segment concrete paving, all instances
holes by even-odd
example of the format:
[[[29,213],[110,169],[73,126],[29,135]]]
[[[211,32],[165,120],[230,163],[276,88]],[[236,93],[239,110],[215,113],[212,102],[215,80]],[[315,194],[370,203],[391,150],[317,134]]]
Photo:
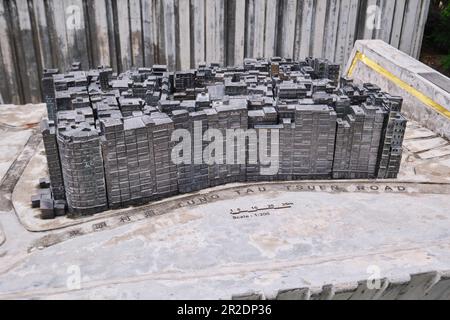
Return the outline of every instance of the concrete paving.
[[[383,181],[307,181],[223,186],[154,203],[142,207],[104,213],[96,216],[75,220],[64,218],[43,222],[30,207],[29,197],[36,191],[38,179],[45,174],[45,158],[42,153],[42,144],[29,142],[19,155],[20,164],[27,157],[26,167],[15,164],[8,169],[7,178],[19,176],[13,192],[2,186],[4,202],[0,209],[0,221],[7,240],[0,247],[0,299],[31,298],[48,299],[137,298],[171,299],[246,298],[287,299],[293,298],[316,299],[368,299],[449,298],[450,242],[450,156],[444,154],[428,159],[421,158],[423,140],[434,138],[414,122],[408,126],[407,141],[414,153],[406,148],[400,179]],[[367,290],[366,279],[375,276],[383,280],[377,290]],[[435,146],[433,153],[446,147]]]
[[[40,104],[38,105],[26,105],[22,106],[8,105],[0,105],[0,133],[2,138],[0,141],[0,147],[2,151],[0,155],[0,180],[2,180],[7,171],[10,167],[12,163],[17,157],[32,134],[32,128],[36,126],[40,121],[46,109],[44,104]]]

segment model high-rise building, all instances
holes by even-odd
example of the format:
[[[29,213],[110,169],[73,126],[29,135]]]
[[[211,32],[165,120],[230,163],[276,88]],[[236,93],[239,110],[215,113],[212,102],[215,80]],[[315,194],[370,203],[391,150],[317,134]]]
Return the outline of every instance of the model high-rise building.
[[[395,178],[399,172],[406,120],[400,115],[402,99],[381,92],[379,88],[370,84],[356,85],[349,79],[342,78],[338,87],[339,67],[326,60],[309,58],[304,61],[294,61],[290,59],[274,58],[270,59],[246,59],[242,67],[221,67],[216,64],[203,64],[197,69],[184,72],[168,72],[165,65],[128,71],[118,75],[105,67],[83,72],[77,63],[68,74],[58,74],[56,70],[49,70],[43,76],[44,99],[47,104],[49,120],[44,120],[42,130],[50,177],[50,189],[33,198],[33,206],[41,206],[43,218],[50,218],[64,213],[65,207],[71,214],[90,214],[106,210],[141,204],[180,193],[187,193],[233,182],[309,179],[356,179]],[[181,131],[193,137],[188,143],[189,161],[173,162],[174,153],[179,152],[173,134]],[[269,175],[261,174],[266,165],[251,158],[262,149],[269,155],[276,156],[277,171]],[[222,159],[216,159],[217,154],[207,148],[215,138],[211,132],[222,137]],[[243,138],[236,134],[250,129],[255,130]]]

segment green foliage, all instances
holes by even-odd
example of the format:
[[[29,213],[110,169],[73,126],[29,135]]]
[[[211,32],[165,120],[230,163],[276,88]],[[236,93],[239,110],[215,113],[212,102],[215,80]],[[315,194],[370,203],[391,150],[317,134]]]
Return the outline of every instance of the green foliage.
[[[438,41],[446,48],[448,55],[442,60],[443,66],[446,70],[450,70],[450,34],[449,36],[450,28],[450,2],[448,2],[444,8],[442,12],[441,19],[443,29],[442,30],[440,34]]]
[[[447,1],[447,3],[440,6],[439,11],[440,11],[433,31],[434,31],[432,36],[434,41],[438,47],[442,50],[450,53],[450,13],[450,1]]]
[[[450,18],[450,2],[446,2],[448,3],[445,6],[444,4],[444,8],[442,12],[442,15],[447,18]]]
[[[425,45],[445,55],[444,59],[442,60],[442,64],[445,69],[450,70],[450,0],[433,0],[431,4],[429,17],[425,33]]]
[[[447,70],[450,71],[450,54],[448,55],[447,56],[443,58],[442,62],[442,66]]]

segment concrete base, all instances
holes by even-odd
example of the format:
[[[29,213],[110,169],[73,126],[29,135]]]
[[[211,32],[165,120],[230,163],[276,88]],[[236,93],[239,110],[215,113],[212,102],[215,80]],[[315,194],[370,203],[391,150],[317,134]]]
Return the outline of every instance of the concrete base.
[[[149,204],[142,207],[110,212],[75,220],[59,217],[53,221],[39,220],[37,211],[31,209],[30,196],[37,191],[39,180],[45,173],[45,158],[42,153],[42,144],[33,144],[35,152],[23,149],[18,157],[29,161],[25,168],[10,166],[7,177],[18,177],[13,193],[2,183],[3,204],[0,208],[0,220],[6,240],[0,247],[0,299],[107,299],[411,299],[450,299],[450,289],[450,219],[450,155],[447,141],[416,123],[408,124],[402,169],[398,181],[321,181],[228,185]],[[379,282],[366,282],[371,277],[380,278]],[[0,122],[8,122],[4,115],[0,113]],[[368,291],[367,284],[376,286]]]
[[[356,43],[344,74],[349,74],[358,83],[370,82],[380,86],[382,90],[404,98],[403,112],[409,119],[418,121],[423,126],[450,140],[450,94],[449,90],[450,84],[450,79],[411,57],[380,40],[361,40]],[[362,54],[369,60],[389,73],[384,74],[358,58],[358,53]],[[439,106],[440,111],[430,106],[430,104]]]

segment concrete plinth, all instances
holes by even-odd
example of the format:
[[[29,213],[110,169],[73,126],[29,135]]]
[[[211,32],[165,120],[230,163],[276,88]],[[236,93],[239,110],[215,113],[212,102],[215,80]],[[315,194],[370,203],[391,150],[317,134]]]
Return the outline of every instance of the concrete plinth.
[[[112,210],[98,215],[76,219],[61,216],[51,221],[39,219],[39,210],[31,208],[30,195],[38,193],[39,178],[47,176],[43,144],[31,144],[36,152],[24,152],[21,139],[15,139],[21,158],[28,157],[28,165],[20,171],[16,165],[7,170],[9,176],[19,176],[13,193],[5,195],[12,205],[0,209],[0,221],[6,240],[0,247],[0,299],[7,299],[133,299],[231,299],[448,299],[450,292],[450,214],[450,155],[447,141],[413,121],[407,127],[403,162],[398,180],[368,181],[302,181],[227,185],[123,210]],[[67,285],[68,279],[79,271],[81,281],[79,290]],[[15,131],[29,130],[19,122],[17,128],[5,128],[0,138]],[[0,113],[0,122],[11,123],[10,117]],[[379,283],[366,282],[367,277],[380,277]]]
[[[450,79],[431,68],[380,40],[361,40],[356,43],[344,74],[354,79],[356,83],[374,83],[391,94],[404,97],[403,112],[409,119],[418,121],[425,127],[448,139],[450,138]]]

